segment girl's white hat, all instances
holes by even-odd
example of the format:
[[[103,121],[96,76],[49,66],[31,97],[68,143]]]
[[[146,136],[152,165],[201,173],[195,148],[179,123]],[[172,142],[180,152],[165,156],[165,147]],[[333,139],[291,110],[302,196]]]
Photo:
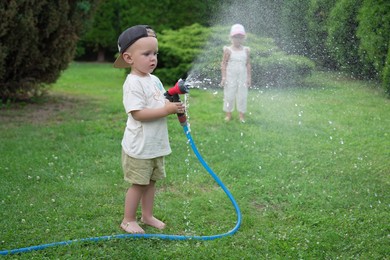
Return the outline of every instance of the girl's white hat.
[[[244,27],[240,24],[235,24],[231,27],[230,36],[241,35],[245,36],[246,34]]]

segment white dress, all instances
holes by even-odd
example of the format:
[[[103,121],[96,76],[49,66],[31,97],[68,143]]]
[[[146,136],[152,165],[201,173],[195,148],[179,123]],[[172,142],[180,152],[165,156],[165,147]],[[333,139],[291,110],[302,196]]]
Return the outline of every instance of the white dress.
[[[223,110],[226,112],[230,112],[234,111],[236,105],[239,112],[245,113],[247,108],[247,102],[248,88],[246,84],[247,80],[247,69],[246,65],[249,48],[247,47],[242,48],[242,50],[234,50],[230,47],[225,46],[224,49],[226,48],[230,50],[230,55],[229,59],[227,63],[226,74],[226,83],[224,87],[224,103]]]

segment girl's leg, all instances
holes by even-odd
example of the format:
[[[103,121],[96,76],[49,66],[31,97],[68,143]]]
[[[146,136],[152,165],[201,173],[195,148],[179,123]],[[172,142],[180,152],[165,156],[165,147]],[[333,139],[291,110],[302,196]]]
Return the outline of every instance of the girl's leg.
[[[243,112],[239,112],[239,116],[240,122],[245,123],[245,116]]]
[[[124,217],[121,224],[121,228],[127,232],[130,233],[145,233],[143,229],[140,227],[136,221],[136,212],[143,193],[144,193],[145,187],[144,185],[139,185],[133,184],[128,190],[126,194],[125,201],[124,213]]]
[[[230,121],[232,116],[232,113],[230,112],[226,112],[226,113],[225,121]]]
[[[245,113],[247,109],[247,105],[248,89],[245,85],[240,85],[237,95],[237,109],[239,112],[239,118],[241,122],[245,122]]]
[[[141,220],[146,224],[154,227],[160,229],[164,229],[165,227],[165,223],[164,223],[153,216],[153,209],[155,193],[155,181],[151,180],[149,185],[146,186],[145,192],[144,192],[141,200],[142,208],[142,218]]]
[[[227,112],[226,113],[225,119],[226,121],[230,121],[232,116],[232,112],[234,109],[234,105],[235,93],[236,89],[235,88],[231,83],[232,82],[228,81],[227,82],[224,88],[224,98],[223,111]]]

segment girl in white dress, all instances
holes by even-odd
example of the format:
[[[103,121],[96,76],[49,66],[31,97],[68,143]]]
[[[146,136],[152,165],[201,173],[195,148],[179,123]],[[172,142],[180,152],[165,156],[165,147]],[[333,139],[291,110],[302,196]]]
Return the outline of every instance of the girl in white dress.
[[[226,113],[225,121],[230,121],[232,117],[232,113],[236,106],[239,113],[239,119],[243,124],[245,121],[245,114],[247,106],[247,101],[248,89],[251,85],[251,75],[250,52],[250,48],[242,45],[246,37],[246,33],[244,27],[240,24],[236,24],[231,27],[230,36],[232,46],[223,46],[223,57],[221,65],[221,70],[222,76],[221,85],[224,89],[224,102],[223,109]]]

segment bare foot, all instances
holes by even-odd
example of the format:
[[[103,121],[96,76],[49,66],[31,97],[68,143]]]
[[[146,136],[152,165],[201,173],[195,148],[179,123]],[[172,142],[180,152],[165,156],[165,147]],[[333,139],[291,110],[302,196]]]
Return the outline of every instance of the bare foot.
[[[124,223],[122,222],[120,226],[125,232],[133,234],[144,234],[145,232],[138,224],[136,221],[129,221],[131,222]]]
[[[152,216],[151,218],[144,218],[146,217],[141,218],[141,221],[146,224],[161,230],[165,228],[166,224],[163,222]]]

